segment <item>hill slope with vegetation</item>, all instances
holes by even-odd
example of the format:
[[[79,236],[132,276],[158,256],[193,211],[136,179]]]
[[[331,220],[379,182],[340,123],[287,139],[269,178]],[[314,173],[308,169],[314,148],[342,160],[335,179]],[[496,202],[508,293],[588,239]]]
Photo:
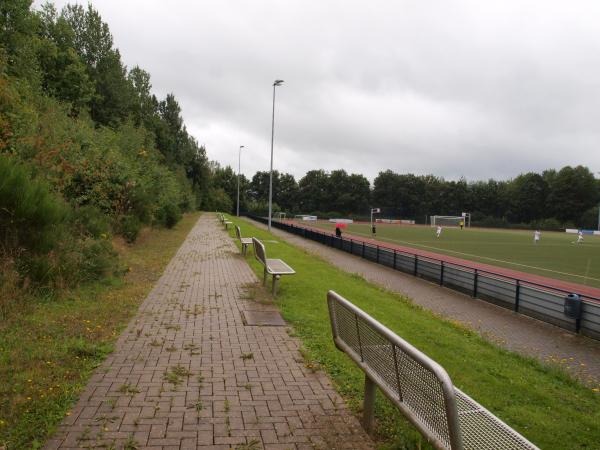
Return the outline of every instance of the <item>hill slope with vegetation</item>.
[[[109,237],[119,234],[132,243],[144,225],[172,227],[179,221],[183,212],[203,208],[215,208],[210,182],[212,170],[204,148],[187,132],[178,102],[172,93],[161,99],[152,94],[150,74],[139,67],[126,68],[107,25],[93,6],[69,5],[59,12],[50,3],[34,11],[29,0],[16,0],[0,3],[0,310],[6,312],[9,300],[20,290],[56,289],[103,277],[116,269],[116,261]]]

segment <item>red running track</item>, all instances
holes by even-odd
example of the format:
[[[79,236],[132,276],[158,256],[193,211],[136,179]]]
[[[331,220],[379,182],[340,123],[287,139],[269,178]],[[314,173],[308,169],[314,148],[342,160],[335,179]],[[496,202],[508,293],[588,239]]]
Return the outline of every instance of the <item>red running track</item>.
[[[487,272],[493,274],[513,278],[523,282],[527,282],[571,293],[575,293],[600,302],[600,289],[580,284],[528,273],[473,261],[415,248],[389,243],[354,235],[344,231],[342,237],[351,239],[356,242],[363,242],[383,248],[388,248],[403,252],[450,263]],[[304,225],[300,226],[295,223],[292,224],[300,228],[305,228],[320,232],[329,235],[335,235],[321,228]]]

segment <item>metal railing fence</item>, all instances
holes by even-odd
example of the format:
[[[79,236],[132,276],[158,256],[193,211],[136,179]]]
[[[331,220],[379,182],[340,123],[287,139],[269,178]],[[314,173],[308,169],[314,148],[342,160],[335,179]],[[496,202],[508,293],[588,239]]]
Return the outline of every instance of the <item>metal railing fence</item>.
[[[271,226],[363,258],[396,270],[428,280],[449,288],[495,304],[589,337],[600,340],[600,298],[560,289],[542,284],[481,269],[424,256],[380,245],[375,245],[362,241],[344,238],[339,238],[332,234],[273,220]],[[568,318],[564,312],[564,300],[567,294],[577,293],[582,299],[582,309],[580,318]],[[247,214],[250,219],[267,224],[267,218]]]

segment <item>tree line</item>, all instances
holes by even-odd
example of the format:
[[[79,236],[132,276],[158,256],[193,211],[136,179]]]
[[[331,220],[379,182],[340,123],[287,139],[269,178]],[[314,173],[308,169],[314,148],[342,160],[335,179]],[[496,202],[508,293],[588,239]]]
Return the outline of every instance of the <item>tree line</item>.
[[[274,210],[294,214],[313,214],[325,217],[343,216],[368,217],[371,206],[382,208],[383,217],[411,219],[423,224],[430,215],[459,215],[463,212],[471,212],[473,223],[484,226],[540,227],[550,229],[573,226],[595,229],[598,225],[598,203],[600,199],[600,182],[586,166],[566,166],[559,170],[551,169],[538,173],[530,172],[521,174],[510,180],[469,181],[462,179],[455,181],[432,175],[399,174],[389,170],[380,172],[372,184],[362,174],[349,174],[343,169],[327,172],[323,170],[311,170],[296,182],[293,175],[273,172],[273,194]],[[240,201],[242,210],[263,214],[267,211],[269,184],[269,172],[258,171],[249,181],[243,174],[240,178]],[[223,190],[224,208],[234,211],[237,192],[237,174],[229,167],[215,167],[214,184]]]
[[[133,243],[143,225],[174,227],[183,212],[196,209],[216,209],[222,193],[212,186],[214,164],[208,160],[205,149],[188,133],[175,94],[159,99],[152,93],[151,75],[140,67],[125,67],[108,25],[93,6],[67,5],[59,12],[50,2],[35,10],[31,0],[0,1],[0,315],[6,299],[14,298],[17,290],[62,288],[109,275],[119,268],[111,238],[119,235]]]

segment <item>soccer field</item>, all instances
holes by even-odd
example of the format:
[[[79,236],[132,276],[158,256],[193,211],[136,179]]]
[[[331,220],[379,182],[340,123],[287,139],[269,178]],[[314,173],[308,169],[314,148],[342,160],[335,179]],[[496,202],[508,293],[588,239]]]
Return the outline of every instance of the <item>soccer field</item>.
[[[533,244],[533,231],[486,229],[474,228],[461,230],[456,227],[444,227],[440,239],[436,238],[435,228],[426,226],[406,226],[377,224],[377,239],[383,243],[391,243],[420,249],[474,261],[600,288],[600,236],[585,235],[583,244],[572,243],[577,240],[577,235],[558,232],[542,232],[539,244]],[[367,238],[372,238],[369,224],[349,224],[344,232]],[[334,223],[317,223],[312,225],[334,233]]]

